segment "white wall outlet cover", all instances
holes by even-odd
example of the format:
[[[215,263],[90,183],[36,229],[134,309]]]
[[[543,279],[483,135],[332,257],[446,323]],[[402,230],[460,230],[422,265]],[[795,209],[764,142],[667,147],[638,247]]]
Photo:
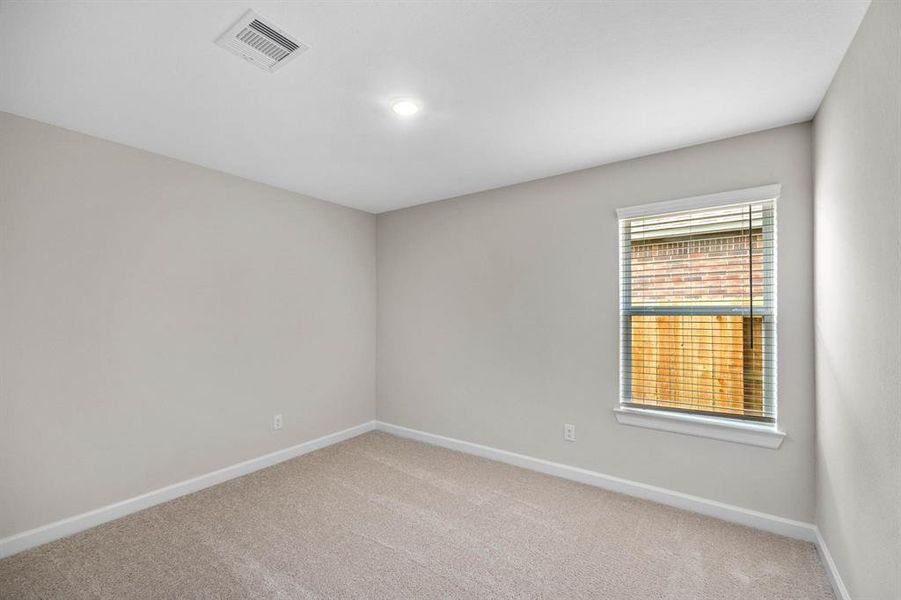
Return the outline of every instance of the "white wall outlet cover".
[[[564,439],[567,441],[575,441],[575,426],[572,424],[564,424]]]
[[[282,416],[281,414],[277,414],[273,416],[273,430],[280,430],[282,427]]]

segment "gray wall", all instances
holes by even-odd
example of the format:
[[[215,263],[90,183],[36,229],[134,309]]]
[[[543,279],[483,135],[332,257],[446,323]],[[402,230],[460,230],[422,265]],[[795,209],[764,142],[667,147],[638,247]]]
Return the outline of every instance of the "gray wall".
[[[801,124],[378,215],[378,415],[383,421],[525,454],[808,522],[814,518],[814,423],[812,281],[812,153],[810,124]],[[778,208],[779,242],[779,427],[789,434],[780,449],[774,450],[620,425],[612,412],[618,401],[618,250],[617,207],[760,185],[781,182],[784,192]],[[576,424],[577,442],[563,442],[563,423]]]
[[[816,338],[817,427],[817,522],[853,598],[901,598],[901,315],[901,67],[901,2],[873,2],[831,86],[815,120]]]
[[[0,538],[373,419],[374,415],[375,341],[375,218],[370,215],[0,112]],[[283,413],[284,430],[271,432],[271,417]]]

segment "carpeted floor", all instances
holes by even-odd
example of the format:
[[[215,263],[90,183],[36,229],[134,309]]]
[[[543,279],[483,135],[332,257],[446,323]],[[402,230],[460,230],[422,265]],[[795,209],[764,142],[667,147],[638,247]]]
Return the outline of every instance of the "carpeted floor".
[[[0,561],[0,598],[443,598],[786,599],[833,598],[813,545],[378,432],[374,432],[144,511]]]

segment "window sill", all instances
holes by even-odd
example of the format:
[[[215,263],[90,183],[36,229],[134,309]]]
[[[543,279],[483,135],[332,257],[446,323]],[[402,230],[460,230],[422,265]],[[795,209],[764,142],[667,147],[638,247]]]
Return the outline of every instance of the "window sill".
[[[779,448],[786,434],[772,426],[730,421],[725,419],[695,415],[679,414],[653,410],[619,407],[614,410],[617,421],[622,424],[709,438],[773,449]]]

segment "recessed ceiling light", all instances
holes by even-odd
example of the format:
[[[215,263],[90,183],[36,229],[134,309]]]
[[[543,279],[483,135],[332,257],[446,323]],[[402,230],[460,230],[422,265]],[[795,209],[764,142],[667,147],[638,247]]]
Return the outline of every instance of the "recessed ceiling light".
[[[420,108],[418,104],[413,99],[399,99],[392,102],[391,107],[394,112],[398,115],[404,117],[412,116],[419,112]]]

